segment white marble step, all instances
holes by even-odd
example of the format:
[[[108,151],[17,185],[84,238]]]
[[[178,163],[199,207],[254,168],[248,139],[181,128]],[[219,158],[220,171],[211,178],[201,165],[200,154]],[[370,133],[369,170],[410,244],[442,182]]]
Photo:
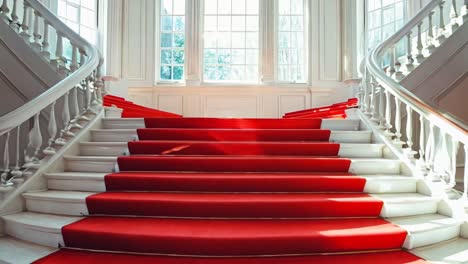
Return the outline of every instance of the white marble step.
[[[464,264],[468,263],[468,239],[464,238],[456,238],[454,239],[427,246],[414,249],[409,252],[422,258],[431,261],[431,263],[448,264]]]
[[[50,190],[48,191],[29,193],[24,193],[23,196],[25,198],[27,210],[31,212],[64,215],[80,216],[89,214],[86,204],[86,197],[96,194],[92,192],[62,191],[54,191]],[[382,217],[395,217],[416,215],[425,214],[433,214],[437,212],[437,206],[440,199],[435,198],[416,193],[402,193],[398,194],[373,194],[372,196],[384,202],[384,205],[380,215]]]
[[[112,172],[116,166],[117,157],[113,156],[64,156],[65,164],[65,170],[69,172]],[[359,175],[380,174],[400,174],[400,169],[401,163],[399,160],[395,160],[378,158],[352,158],[349,172]]]
[[[135,129],[94,129],[90,131],[92,136],[92,141],[97,142],[123,142],[134,141],[138,139],[137,133]],[[371,143],[372,131],[332,131],[330,137],[330,142],[345,143]]]
[[[5,232],[10,236],[42,245],[52,247],[56,247],[63,244],[63,238],[61,232],[61,228],[66,225],[81,219],[81,217],[65,216],[61,216],[28,212],[19,213],[2,217],[5,223]],[[460,220],[437,214],[428,214],[430,215],[411,216],[396,218],[389,218],[388,220],[400,226],[408,231],[408,235],[403,248],[412,249],[437,243],[458,237],[460,232]]]
[[[23,193],[23,197],[25,198],[26,202],[26,207],[28,211],[32,212],[50,214],[63,215],[80,216],[85,215],[89,215],[85,199],[89,196],[95,194],[90,192],[62,191],[42,191],[44,192]]]
[[[127,129],[144,128],[144,120],[141,118],[105,118],[101,121],[103,121],[103,128],[108,129]],[[359,119],[323,119],[321,129],[341,130],[354,131],[359,130],[361,126],[360,123],[361,123]]]
[[[128,154],[128,148],[127,143],[121,142],[81,142],[80,145],[80,154],[84,156],[120,156]],[[383,157],[384,144],[349,144],[345,143],[340,145],[339,156],[349,158],[379,158]]]
[[[0,263],[23,264],[28,264],[34,261],[52,253],[58,249],[55,248],[44,246],[21,240],[9,236],[0,237]]]
[[[112,172],[116,165],[117,157],[107,156],[64,156],[65,164],[65,171],[89,172]]]
[[[444,241],[459,237],[462,221],[458,219],[453,218],[438,214],[424,214],[426,215],[408,216],[404,217],[388,218],[389,221],[398,225],[408,231],[408,234],[403,246],[406,249],[412,249],[438,243]]]
[[[63,238],[61,231],[62,227],[81,219],[81,217],[52,215],[50,214],[41,214],[30,212],[23,212],[0,217],[4,220],[5,233],[10,236],[26,241],[45,246],[54,247],[56,248],[64,245]]]
[[[59,172],[57,173],[51,173],[45,174],[48,181],[48,188],[52,190],[86,191],[89,192],[102,192],[106,191],[104,180],[105,173],[68,172]],[[370,193],[407,193],[416,192],[418,179],[412,177],[396,175],[366,175],[365,177],[367,181],[363,192]]]
[[[438,204],[441,199],[436,197],[432,197],[417,193],[386,193],[382,194],[372,194],[370,195],[385,202],[380,215],[382,217],[400,217],[412,215],[433,214],[437,213]]]
[[[104,179],[105,173],[79,172],[60,172],[56,173],[48,173],[44,175],[47,179],[48,189],[55,190],[80,191],[95,192],[102,192],[106,191]]]

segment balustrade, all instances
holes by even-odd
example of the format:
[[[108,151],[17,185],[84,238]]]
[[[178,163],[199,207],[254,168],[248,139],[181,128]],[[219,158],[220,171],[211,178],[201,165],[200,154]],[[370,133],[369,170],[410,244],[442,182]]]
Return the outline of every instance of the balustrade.
[[[82,121],[90,121],[92,117],[100,111],[102,91],[104,85],[100,68],[102,63],[99,53],[95,48],[70,29],[37,0],[4,0],[0,7],[0,23],[7,23],[36,53],[47,61],[59,73],[63,80],[40,96],[0,118],[0,143],[3,143],[1,153],[2,169],[0,169],[0,186],[15,186],[14,179],[31,175],[62,148],[82,127]],[[64,50],[64,43],[70,43],[72,48],[71,58],[66,57]],[[51,32],[57,36],[55,43],[50,43]],[[52,60],[50,50],[55,50]],[[23,13],[21,18],[16,14]]]
[[[372,51],[366,60],[366,76],[363,80],[363,101],[360,105],[362,116],[372,122],[377,116],[379,123],[369,122],[370,126],[375,126],[375,131],[381,134],[386,142],[393,145],[392,149],[413,171],[417,175],[429,181],[438,181],[445,182],[448,190],[458,185],[456,176],[457,158],[460,149],[465,152],[463,193],[460,193],[460,198],[468,202],[467,194],[468,190],[468,127],[462,122],[433,108],[422,101],[402,86],[399,81],[415,69],[441,45],[461,24],[466,22],[467,10],[467,0],[465,0],[463,8],[459,8],[456,1],[450,1],[450,19],[444,19],[444,12],[448,6],[444,0],[433,0],[402,28]],[[405,70],[402,71],[397,48],[402,43],[406,43],[406,59]],[[439,23],[434,26],[434,16],[438,17]],[[378,112],[375,106],[378,101]]]

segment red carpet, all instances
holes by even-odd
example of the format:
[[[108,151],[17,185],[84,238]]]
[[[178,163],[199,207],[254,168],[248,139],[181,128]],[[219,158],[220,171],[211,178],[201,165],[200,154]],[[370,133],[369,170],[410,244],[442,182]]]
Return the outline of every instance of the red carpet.
[[[285,254],[302,254],[332,252],[396,249],[400,248],[406,237],[406,231],[381,219],[371,218],[343,219],[275,220],[244,220],[182,219],[119,217],[96,217],[87,218],[64,227],[62,231],[66,245],[71,247],[101,250],[188,255],[229,256]]]
[[[117,254],[97,252],[63,249],[38,261],[33,264],[60,264],[64,263],[83,264],[101,264],[105,263],[120,264],[136,263],[141,264],[286,264],[311,264],[315,263],[326,264],[377,264],[425,264],[426,262],[411,254],[403,251],[397,251],[374,253],[337,255],[292,257],[275,257],[253,258],[200,258],[155,256],[128,254]]]
[[[145,172],[123,172],[106,175],[105,180],[107,191],[166,191],[179,192],[183,191],[190,192],[298,192],[362,192],[366,181],[364,178],[354,176],[347,173],[309,173],[305,174],[281,173],[270,173],[258,174],[246,173],[242,174],[228,173],[167,173]]]
[[[170,155],[272,155],[295,156],[337,156],[339,151],[340,145],[336,143],[320,142],[321,143],[313,142],[217,142],[183,141],[135,141],[128,143],[130,154],[147,154]]]
[[[378,217],[384,202],[363,193],[366,179],[348,173],[351,160],[337,157],[340,145],[328,142],[331,131],[320,129],[321,119],[262,119],[151,118],[145,120],[147,128],[137,130],[140,141],[129,142],[130,156],[118,157],[119,172],[105,176],[106,192],[90,196],[85,200],[91,216],[62,228],[65,246],[84,250],[61,250],[35,263],[150,263],[173,264],[235,264],[384,263],[425,263],[416,257],[400,250],[407,234],[405,230]],[[176,255],[180,257],[122,254],[118,252]],[[339,255],[303,256],[322,253],[339,253]],[[397,250],[393,252],[365,253],[361,251],[378,251]],[[88,250],[110,251],[114,253],[97,253]],[[280,255],[304,255],[300,257],[285,257]],[[354,255],[340,255],[353,252],[362,252]]]
[[[106,95],[103,99],[103,105],[108,107],[115,106],[122,109],[122,118],[133,118],[146,117],[161,118],[165,117],[166,118],[170,117],[173,118],[179,118],[183,116],[159,110],[138,105],[133,103],[134,102],[127,101],[123,98],[110,95]]]
[[[342,194],[336,193],[330,194],[242,194],[236,193],[232,194],[224,193],[210,194],[196,193],[153,193],[143,192],[139,193],[121,192],[106,192],[87,197],[86,202],[90,214],[115,215],[158,216],[190,217],[225,218],[302,218],[325,217],[378,217],[383,205],[382,201],[371,197],[365,194]]]
[[[328,141],[331,133],[331,130],[309,129],[300,129],[296,130],[292,129],[180,129],[164,128],[148,129],[137,129],[138,136],[139,140],[175,140],[198,141],[280,141]]]
[[[167,118],[145,118],[145,128],[201,128],[205,129],[209,128],[226,129],[297,129],[321,129],[321,119],[232,119],[210,118],[185,118],[181,119]]]
[[[121,171],[166,171],[207,172],[348,172],[351,161],[349,159],[337,158],[294,157],[274,156],[125,156],[118,158],[118,164]]]

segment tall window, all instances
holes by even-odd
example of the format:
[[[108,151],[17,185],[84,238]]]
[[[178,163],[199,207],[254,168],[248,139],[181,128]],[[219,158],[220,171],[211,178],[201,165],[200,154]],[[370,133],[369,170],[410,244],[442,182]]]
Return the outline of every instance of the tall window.
[[[58,0],[57,13],[59,18],[63,21],[72,29],[79,34],[88,41],[93,44],[97,44],[97,0]]]
[[[160,34],[159,43],[159,81],[181,81],[184,76],[184,69],[185,53],[184,49],[185,45],[185,0],[161,0],[159,30]]]
[[[369,50],[374,48],[381,42],[389,37],[402,27],[407,16],[406,0],[367,0],[368,23],[367,24],[367,45]]]
[[[278,41],[277,58],[277,79],[281,82],[306,82],[306,63],[307,63],[305,47],[304,10],[304,0],[278,0],[278,30],[277,37]]]
[[[204,80],[208,82],[224,81],[247,82],[257,82],[259,69],[258,65],[259,61],[259,0],[204,0],[204,27],[203,74]]]

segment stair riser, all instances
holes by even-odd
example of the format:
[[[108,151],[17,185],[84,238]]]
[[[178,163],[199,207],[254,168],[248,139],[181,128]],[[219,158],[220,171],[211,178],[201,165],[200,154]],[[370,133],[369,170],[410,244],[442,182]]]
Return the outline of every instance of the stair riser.
[[[383,174],[400,174],[400,165],[401,165],[400,161],[395,160],[375,161],[369,160],[364,161],[353,161],[350,167],[349,172],[359,175]]]
[[[372,193],[376,194],[381,193],[413,193],[417,192],[417,182],[412,180],[404,181],[379,180],[372,180],[367,179],[364,191],[366,193]]]
[[[136,131],[108,131],[98,130],[96,131],[92,131],[92,140],[95,142],[123,142],[134,141],[138,139]],[[360,131],[355,133],[351,132],[341,132],[331,131],[330,141],[340,143],[371,143],[371,132],[364,132]]]
[[[145,127],[143,119],[103,119],[103,127],[106,129],[132,129],[141,128]],[[347,131],[354,131],[359,130],[360,126],[360,120],[322,120],[322,129],[340,130]]]
[[[418,215],[427,214],[433,214],[437,212],[438,201],[428,201],[426,202],[422,202],[414,203],[410,202],[406,203],[385,203],[382,209],[381,213],[381,217],[398,217]]]
[[[30,198],[26,198],[26,206],[28,211],[33,212],[49,214],[76,216],[88,215],[89,213],[85,201],[68,202],[47,200],[42,200]]]
[[[111,162],[107,161],[88,161],[80,160],[66,159],[66,171],[83,172],[102,172],[109,173],[113,171],[115,167],[116,162],[115,161]]]
[[[400,162],[398,161],[386,160],[388,161],[360,161],[352,162],[350,168],[350,172],[358,175],[381,174],[400,174]],[[66,171],[87,172],[103,172],[108,173],[112,172],[115,167],[115,162],[99,161],[89,161],[66,159]]]
[[[23,240],[31,242],[37,244],[50,247],[56,248],[60,245],[64,245],[63,237],[59,229],[57,232],[47,232],[43,230],[37,229],[34,227],[15,222],[5,221],[5,234]]]
[[[345,158],[382,158],[382,146],[364,145],[359,146],[353,145],[347,146],[343,144],[340,148],[338,155]],[[81,145],[80,150],[81,155],[88,156],[120,156],[128,154],[128,146],[120,144],[117,144],[113,146],[85,145]]]
[[[460,233],[460,225],[455,225],[453,226],[448,226],[424,232],[419,232],[408,235],[404,243],[403,248],[410,250],[416,248],[430,245],[438,243],[444,241],[459,237]]]
[[[103,180],[101,181],[97,181],[75,180],[68,180],[52,179],[48,179],[48,189],[54,190],[75,191],[101,192],[105,192],[106,190],[105,184]]]

